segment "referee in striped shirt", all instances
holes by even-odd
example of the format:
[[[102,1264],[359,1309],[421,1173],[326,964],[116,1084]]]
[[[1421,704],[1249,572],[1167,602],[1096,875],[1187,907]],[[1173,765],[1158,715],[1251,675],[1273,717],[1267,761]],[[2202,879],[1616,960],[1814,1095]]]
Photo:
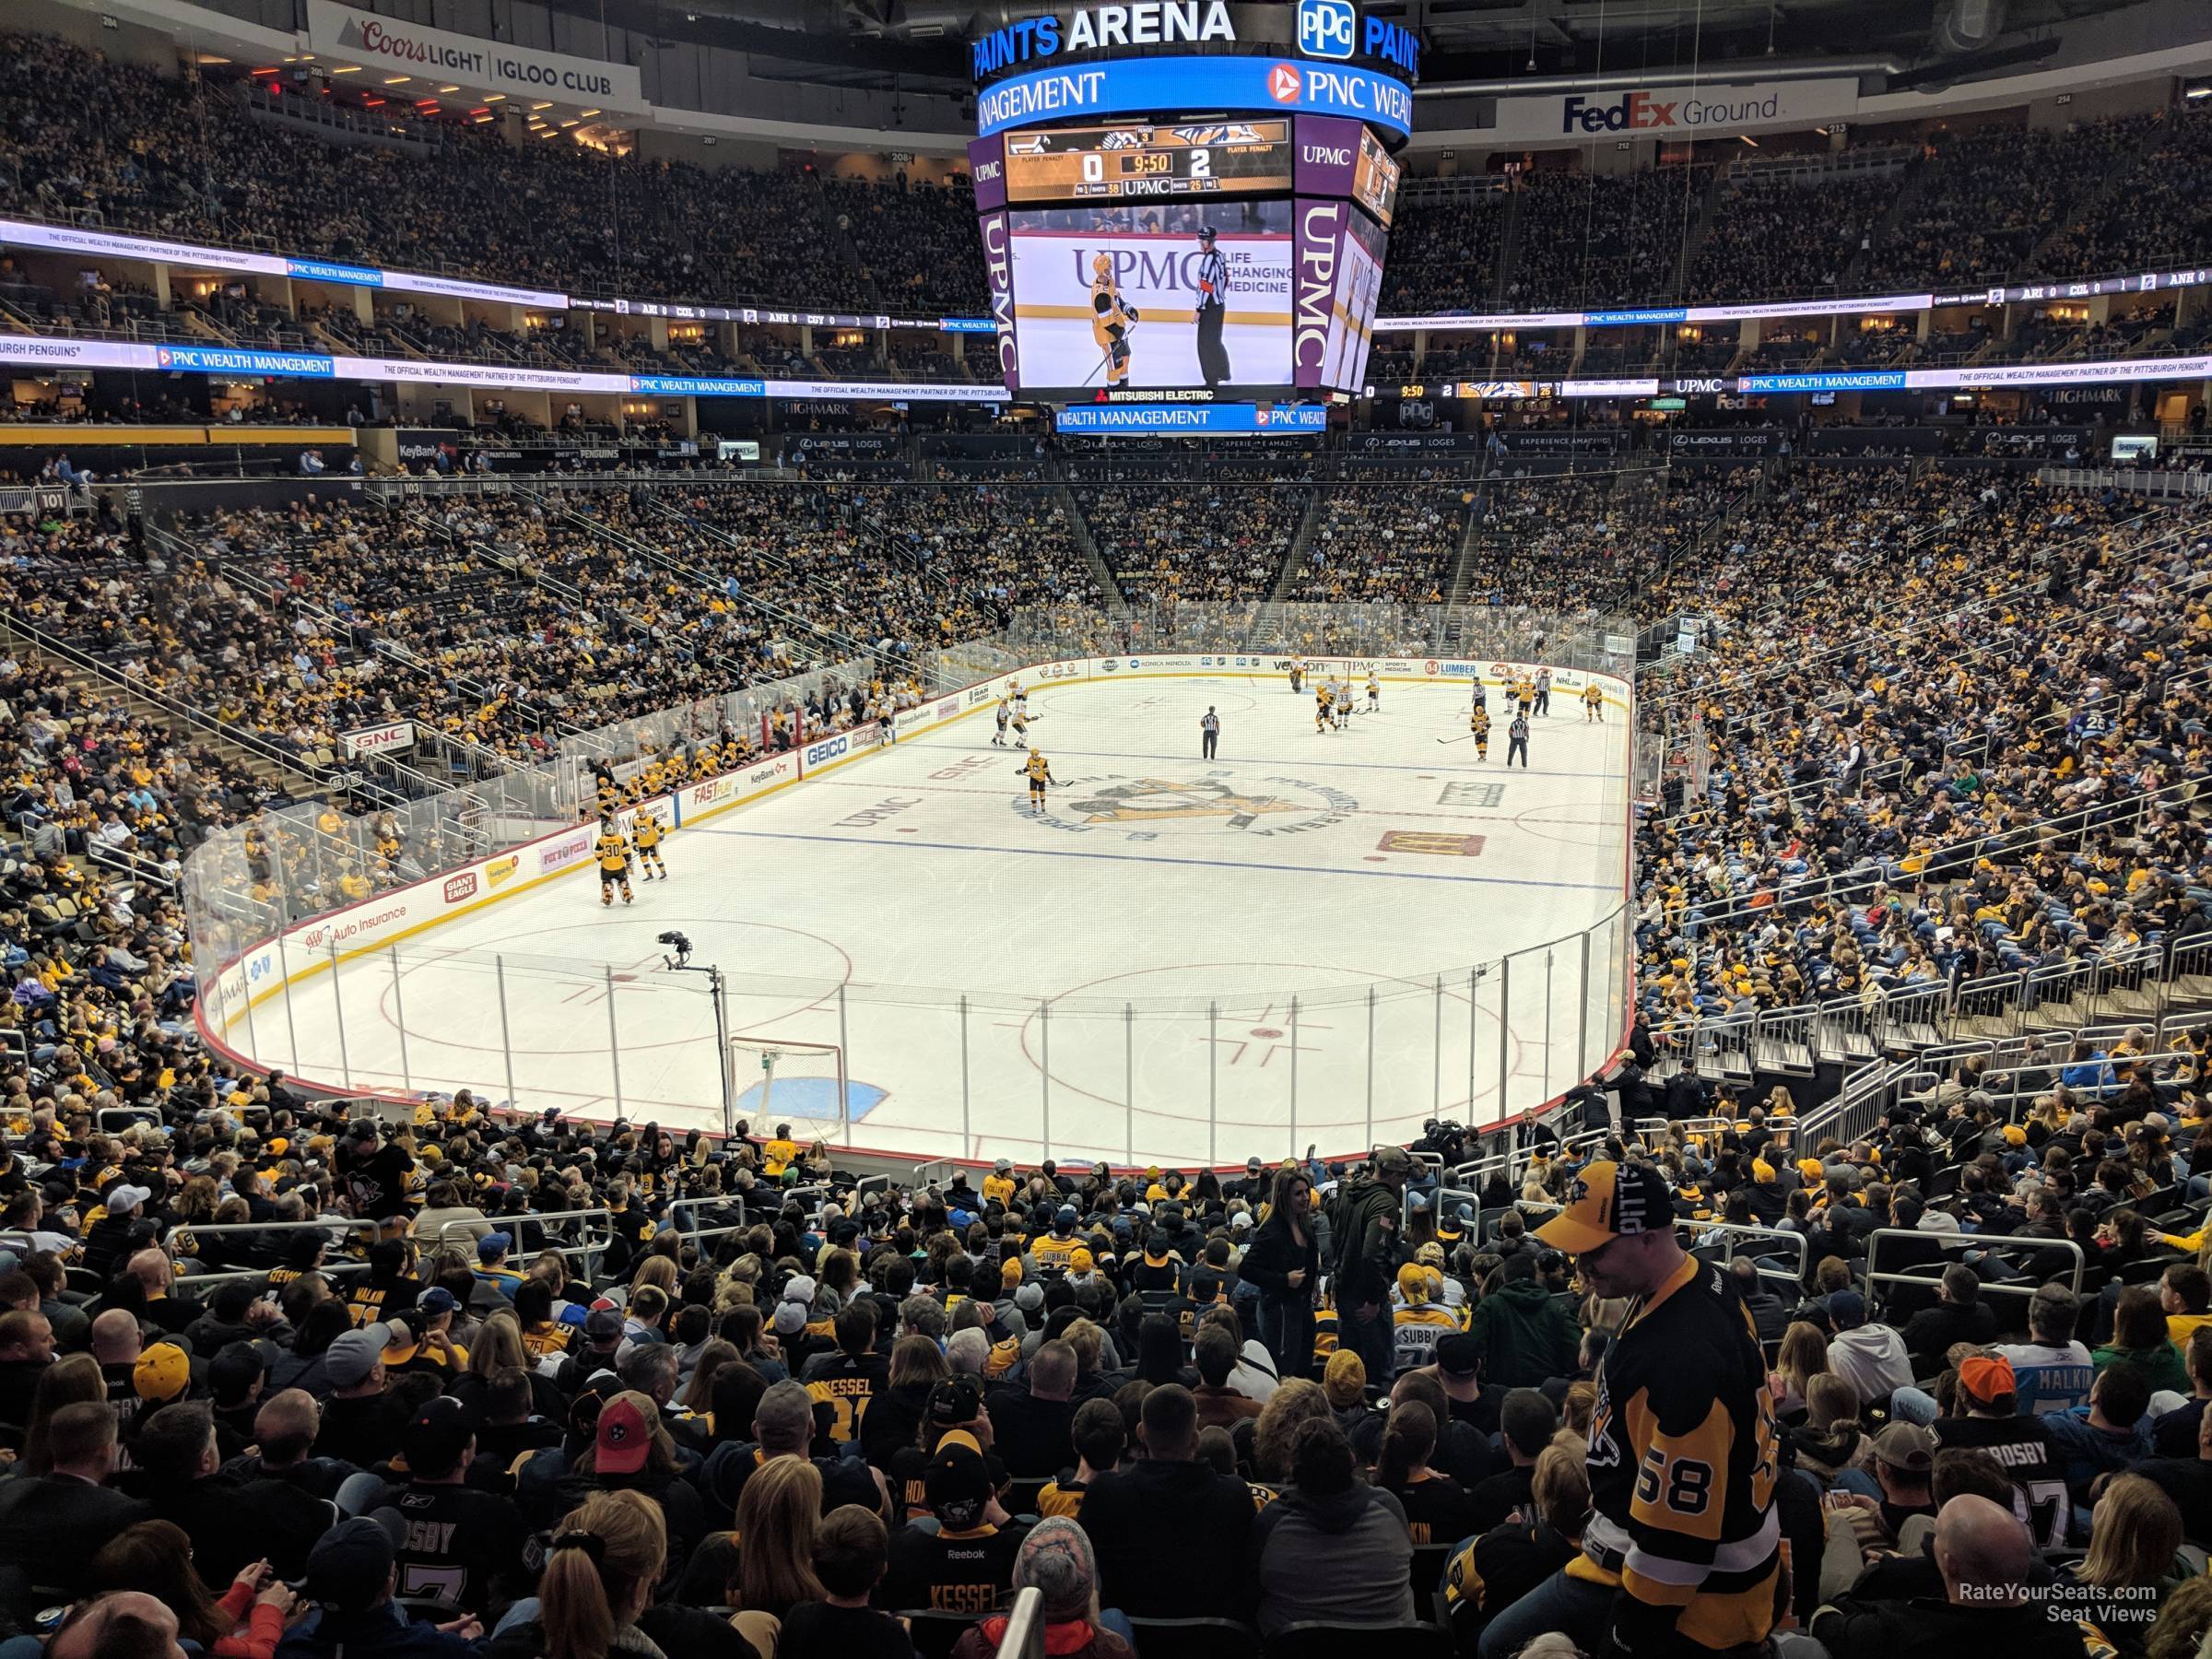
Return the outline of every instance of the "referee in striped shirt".
[[[1216,757],[1220,723],[1214,707],[1210,705],[1202,721],[1202,758],[1210,759]]]
[[[1202,376],[1208,388],[1218,386],[1230,378],[1230,360],[1222,341],[1228,287],[1228,275],[1225,258],[1217,251],[1215,229],[1203,225],[1198,232],[1201,253],[1196,273],[1196,351]]]

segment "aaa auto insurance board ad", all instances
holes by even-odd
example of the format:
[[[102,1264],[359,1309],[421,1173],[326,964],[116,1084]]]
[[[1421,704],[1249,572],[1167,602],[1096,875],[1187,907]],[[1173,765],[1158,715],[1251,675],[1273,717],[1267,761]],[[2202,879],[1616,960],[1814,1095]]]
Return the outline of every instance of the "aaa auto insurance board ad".
[[[1279,200],[1053,208],[1009,213],[1015,333],[1022,384],[1075,392],[1120,386],[1286,388],[1290,383],[1292,203]],[[1200,290],[1209,260],[1199,232],[1213,229],[1224,291],[1217,307]],[[1102,318],[1119,316],[1120,350]]]

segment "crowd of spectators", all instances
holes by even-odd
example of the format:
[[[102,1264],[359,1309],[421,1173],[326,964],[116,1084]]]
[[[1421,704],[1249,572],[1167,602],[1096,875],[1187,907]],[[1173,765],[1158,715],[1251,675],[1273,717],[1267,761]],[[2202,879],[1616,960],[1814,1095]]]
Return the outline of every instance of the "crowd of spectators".
[[[1127,599],[1137,604],[1265,597],[1280,576],[1293,539],[1311,504],[1312,489],[1296,484],[1252,485],[1193,480],[1188,482],[1077,486],[1073,493],[1099,552]]]
[[[1472,492],[1421,490],[1379,482],[1335,487],[1324,496],[1302,565],[1285,597],[1297,601],[1373,602],[1409,605],[1441,605],[1448,594]]]
[[[987,296],[966,189],[901,173],[888,181],[701,167],[552,143],[513,147],[473,126],[422,121],[421,143],[392,147],[325,144],[248,114],[227,87],[107,60],[48,36],[18,34],[0,49],[0,207],[56,218],[93,212],[106,224],[187,240],[235,241],[288,226],[287,252],[455,271],[589,293],[981,315]],[[2004,127],[1934,135],[1900,177],[1838,173],[1712,182],[1706,163],[1617,175],[1533,170],[1502,189],[1408,188],[1393,233],[1385,311],[1482,310],[1498,292],[1522,309],[1677,298],[1682,251],[1711,215],[1685,287],[1698,302],[2100,273],[2196,259],[2205,235],[2187,191],[2169,187],[2206,163],[2212,114],[2184,101],[2160,115],[2114,118],[2056,131]],[[35,285],[15,295],[0,284],[0,299],[43,326],[143,329],[168,325],[150,294],[59,295]],[[223,319],[241,336],[282,342],[296,327],[279,312]],[[477,338],[495,356],[512,345]]]

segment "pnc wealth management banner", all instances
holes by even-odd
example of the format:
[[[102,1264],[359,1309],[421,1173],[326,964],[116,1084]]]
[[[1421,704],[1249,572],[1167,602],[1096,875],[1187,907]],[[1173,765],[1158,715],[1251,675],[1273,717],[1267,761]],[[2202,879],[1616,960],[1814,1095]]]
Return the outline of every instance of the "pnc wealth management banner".
[[[306,0],[310,47],[328,68],[353,63],[389,74],[405,74],[440,83],[457,83],[471,90],[635,112],[648,112],[639,70],[631,65],[516,46],[477,36],[454,33],[324,0]]]

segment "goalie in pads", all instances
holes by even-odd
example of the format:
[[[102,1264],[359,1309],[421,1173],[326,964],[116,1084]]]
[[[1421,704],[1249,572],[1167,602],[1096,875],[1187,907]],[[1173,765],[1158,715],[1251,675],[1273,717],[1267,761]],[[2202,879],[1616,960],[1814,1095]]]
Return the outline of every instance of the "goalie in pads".
[[[1094,341],[1105,355],[1108,385],[1126,385],[1132,356],[1128,338],[1133,325],[1138,319],[1137,310],[1121,298],[1111,255],[1101,253],[1094,257],[1090,296]]]

